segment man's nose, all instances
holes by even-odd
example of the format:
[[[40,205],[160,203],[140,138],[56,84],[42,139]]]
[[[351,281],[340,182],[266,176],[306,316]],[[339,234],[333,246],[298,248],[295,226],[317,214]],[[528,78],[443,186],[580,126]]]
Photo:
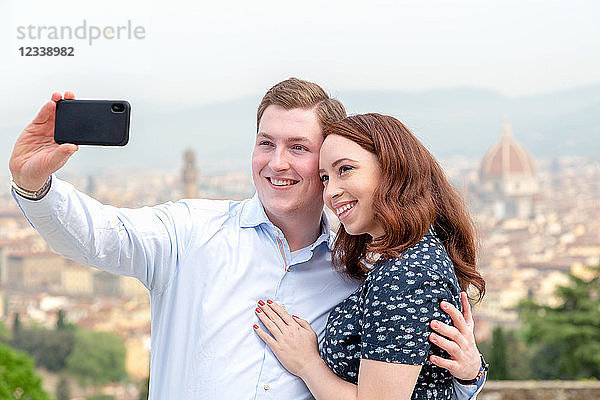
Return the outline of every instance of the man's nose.
[[[269,164],[271,168],[275,171],[281,171],[285,170],[289,168],[289,161],[286,153],[284,149],[277,149],[273,154]]]

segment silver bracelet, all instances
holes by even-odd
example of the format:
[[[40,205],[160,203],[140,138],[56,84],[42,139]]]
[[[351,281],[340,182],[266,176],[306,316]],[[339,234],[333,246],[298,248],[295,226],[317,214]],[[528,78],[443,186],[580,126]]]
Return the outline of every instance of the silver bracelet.
[[[50,176],[44,185],[40,190],[36,191],[30,191],[22,188],[16,184],[11,177],[11,185],[14,191],[21,196],[27,199],[32,200],[39,200],[43,198],[47,193],[50,189],[52,180],[52,176]]]

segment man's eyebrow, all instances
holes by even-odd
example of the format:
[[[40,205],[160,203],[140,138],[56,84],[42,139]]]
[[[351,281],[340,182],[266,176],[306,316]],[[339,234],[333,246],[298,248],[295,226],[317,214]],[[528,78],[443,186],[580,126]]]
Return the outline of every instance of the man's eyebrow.
[[[287,144],[288,143],[299,142],[305,142],[312,143],[312,141],[307,137],[301,136],[297,136],[295,137],[291,137],[286,139]],[[258,137],[262,137],[266,138],[270,140],[274,140],[274,137],[268,134],[263,132],[259,132],[257,135]]]
[[[293,137],[286,139],[286,142],[290,143],[291,142],[309,142],[310,144],[311,140],[310,139],[306,137],[299,136],[297,137]]]
[[[257,138],[258,136],[263,137],[264,137],[268,139],[273,140],[273,137],[269,135],[268,134],[263,132],[260,132],[257,134]]]

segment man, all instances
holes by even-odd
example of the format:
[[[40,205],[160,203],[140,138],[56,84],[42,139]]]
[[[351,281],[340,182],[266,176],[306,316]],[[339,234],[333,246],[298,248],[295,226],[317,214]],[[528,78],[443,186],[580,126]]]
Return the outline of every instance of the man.
[[[290,78],[267,91],[258,109],[256,141],[252,158],[252,174],[258,195],[241,202],[227,201],[189,200],[132,210],[106,206],[75,190],[71,185],[52,176],[78,148],[74,145],[53,143],[55,105],[62,96],[56,92],[17,140],[10,161],[14,197],[27,218],[54,250],[81,263],[139,279],[150,291],[152,336],[150,378],[150,399],[307,399],[312,397],[302,381],[285,370],[270,350],[253,332],[252,324],[259,323],[253,312],[259,299],[270,298],[285,306],[291,312],[309,321],[321,340],[329,310],[355,290],[359,283],[345,280],[331,268],[329,223],[323,212],[322,187],[317,172],[323,125],[346,116],[340,101],[331,99],[317,84]],[[438,331],[455,342],[437,336],[436,343],[450,352],[451,360],[435,360],[457,378],[469,380],[476,376],[481,364],[474,340],[469,315],[467,324],[455,308],[452,315],[458,328],[445,326]],[[456,385],[458,398],[470,398],[479,387]],[[74,93],[66,92],[64,98],[73,99]]]

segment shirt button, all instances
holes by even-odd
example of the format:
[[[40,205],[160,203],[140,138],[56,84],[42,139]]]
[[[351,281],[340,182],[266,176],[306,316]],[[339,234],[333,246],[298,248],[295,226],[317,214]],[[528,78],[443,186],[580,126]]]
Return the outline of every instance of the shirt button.
[[[265,391],[271,390],[270,389],[270,385],[268,384],[264,384],[264,385],[263,387]]]

